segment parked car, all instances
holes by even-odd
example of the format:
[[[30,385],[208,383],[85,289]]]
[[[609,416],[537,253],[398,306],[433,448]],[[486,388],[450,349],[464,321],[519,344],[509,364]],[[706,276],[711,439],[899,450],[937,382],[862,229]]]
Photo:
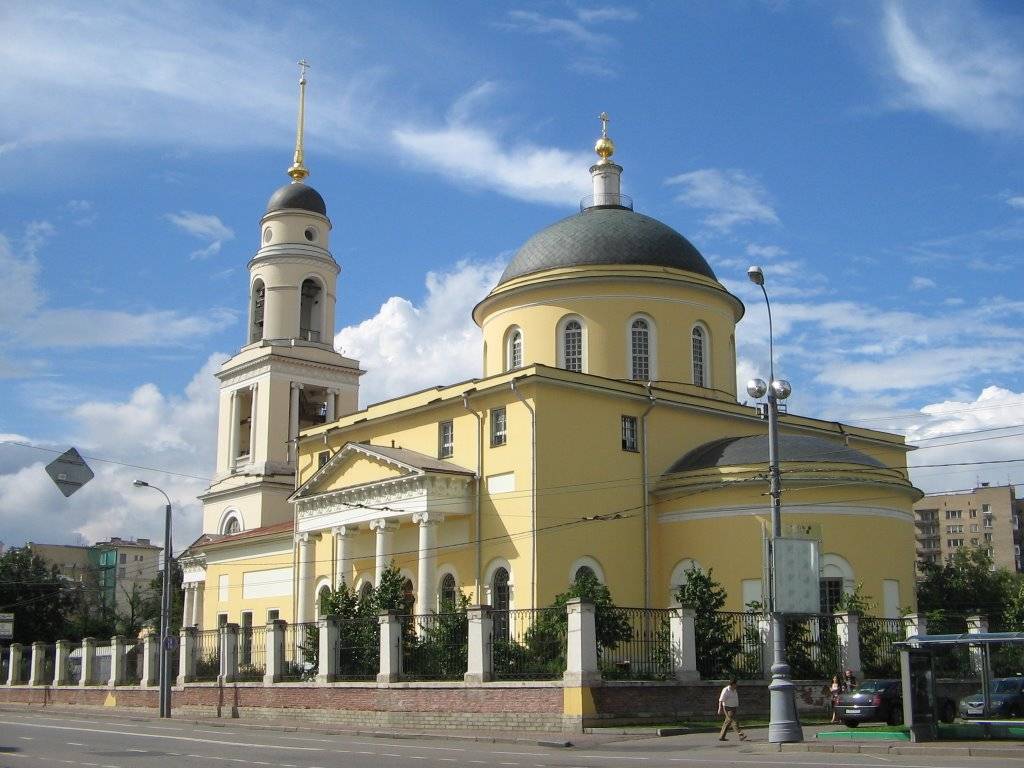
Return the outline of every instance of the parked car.
[[[992,681],[990,700],[992,707],[990,715],[998,717],[1019,717],[1024,716],[1024,677],[1019,676],[1004,678],[999,678]],[[961,716],[965,718],[976,718],[984,716],[984,698],[982,690],[961,699],[959,708]]]
[[[836,716],[848,727],[857,727],[861,722],[881,721],[893,725],[901,724],[903,719],[901,680],[866,680],[855,689],[839,695],[836,705]]]

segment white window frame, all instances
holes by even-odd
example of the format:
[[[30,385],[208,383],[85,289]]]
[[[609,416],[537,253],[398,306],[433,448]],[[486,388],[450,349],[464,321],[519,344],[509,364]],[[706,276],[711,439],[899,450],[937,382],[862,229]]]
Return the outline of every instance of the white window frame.
[[[639,432],[640,426],[638,417],[628,414],[622,414],[620,422],[621,428],[621,444],[622,450],[629,452],[639,452]],[[626,426],[628,419],[632,425],[632,447],[627,446]]]
[[[603,568],[595,558],[585,555],[574,560],[569,569],[568,578],[568,584],[572,585],[575,581],[575,577],[578,570],[582,567],[589,567],[594,573],[598,580],[602,584],[606,584],[605,574]]]
[[[566,352],[566,334],[570,323],[575,322],[580,325],[580,368],[578,372],[588,373],[588,361],[587,324],[581,315],[572,314],[562,317],[556,328],[556,338],[557,366],[562,369],[569,370]]]
[[[506,372],[516,370],[523,367],[525,359],[525,336],[519,326],[511,326],[506,333],[504,348],[505,355],[504,364],[504,369]],[[516,350],[515,343],[518,336],[518,355],[519,359],[517,365],[515,360],[516,354]]]
[[[710,387],[711,378],[710,351],[710,331],[703,322],[697,322],[691,328],[690,334],[691,356],[691,372],[694,385],[705,388]],[[694,335],[697,331],[701,335],[701,367],[702,375],[698,381],[697,370],[696,350],[694,346]]]
[[[438,422],[438,458],[442,459],[451,458],[454,454],[454,419],[449,419]],[[445,440],[445,426],[447,425],[449,431],[447,444]]]
[[[626,367],[627,379],[634,381],[653,381],[657,379],[657,331],[655,322],[650,316],[644,313],[638,313],[631,316],[626,325]],[[647,325],[647,350],[648,373],[647,377],[635,378],[634,373],[633,324],[639,320],[643,320]]]
[[[506,406],[499,406],[489,410],[490,430],[490,443],[491,447],[496,447],[506,445],[508,441],[508,416]],[[499,432],[498,425],[497,415],[499,411],[502,415],[502,427]]]
[[[239,529],[238,533],[242,532],[246,530],[244,519],[240,511],[235,508],[228,508],[222,512],[217,528],[219,535],[227,535],[226,530],[230,522],[233,520],[237,521],[239,525]]]

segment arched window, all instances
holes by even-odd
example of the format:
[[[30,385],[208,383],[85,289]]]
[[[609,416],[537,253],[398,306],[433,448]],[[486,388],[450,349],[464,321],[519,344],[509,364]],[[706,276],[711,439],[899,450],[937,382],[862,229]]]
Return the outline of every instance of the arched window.
[[[576,570],[574,577],[574,583],[578,583],[581,579],[585,579],[589,578],[594,580],[598,580],[597,574],[595,573],[594,569],[587,565],[581,565]]]
[[[231,517],[225,522],[224,533],[226,535],[232,535],[241,532],[241,524],[237,517]]]
[[[447,573],[442,577],[439,589],[439,606],[442,612],[455,610],[457,603],[457,587],[454,575],[450,573]]]
[[[329,586],[325,585],[320,588],[317,594],[317,598],[316,602],[317,608],[317,616],[320,617],[327,615],[328,607],[327,603],[331,595],[331,590]]]
[[[706,347],[706,333],[701,326],[697,325],[693,327],[691,335],[692,353],[692,363],[693,383],[697,386],[708,387],[707,374]]]
[[[264,316],[265,310],[265,287],[262,279],[258,279],[253,282],[251,301],[251,317],[250,324],[249,343],[254,343],[263,339]]]
[[[651,381],[650,328],[648,321],[642,318],[637,318],[632,322],[630,330],[631,335],[630,342],[630,351],[631,366],[630,375],[631,379],[638,381]]]
[[[410,615],[413,613],[413,609],[416,599],[413,583],[410,578],[405,578],[402,584],[402,591],[403,613]]]
[[[321,341],[322,321],[322,288],[319,282],[311,278],[308,278],[302,282],[301,291],[300,314],[300,338],[308,341],[317,342]]]
[[[506,365],[506,370],[514,370],[522,367],[523,361],[523,336],[521,330],[515,328],[509,334],[507,340]]]
[[[492,587],[493,627],[494,637],[504,640],[508,640],[510,624],[509,619],[510,598],[509,581],[510,577],[508,570],[503,567],[498,567],[492,577]]]
[[[565,324],[562,334],[562,349],[563,365],[566,370],[577,372],[581,372],[583,368],[583,331],[581,323],[573,318]]]

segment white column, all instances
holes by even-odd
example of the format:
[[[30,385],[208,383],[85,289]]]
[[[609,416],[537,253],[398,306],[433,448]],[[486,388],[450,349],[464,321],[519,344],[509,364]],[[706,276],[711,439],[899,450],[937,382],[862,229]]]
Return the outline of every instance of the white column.
[[[310,560],[312,553],[312,548],[309,533],[302,533],[295,536],[298,545],[297,566],[297,600],[296,623],[307,623],[310,619],[310,590],[312,577]]]
[[[30,672],[30,677],[28,683],[31,686],[48,685],[52,683],[52,679],[44,680],[43,676],[45,656],[45,642],[37,641],[32,643],[31,649]]]
[[[467,668],[464,677],[466,683],[481,683],[491,681],[493,672],[492,641],[493,623],[490,606],[478,606],[470,606],[467,610],[468,633]]]
[[[229,453],[228,466],[229,470],[234,468],[239,453],[240,431],[239,396],[239,390],[233,390],[230,394],[230,403],[229,408],[230,418],[229,441]]]
[[[419,512],[413,514],[413,522],[419,525],[417,593],[416,613],[425,614],[436,609],[436,550],[437,528],[442,516],[435,512]]]
[[[326,406],[326,423],[332,423],[336,417],[336,398],[339,391],[335,389],[327,389]]]
[[[53,686],[61,686],[70,683],[66,678],[66,674],[68,665],[68,659],[70,655],[70,643],[66,640],[58,640],[55,644],[55,661]]]
[[[297,461],[297,440],[299,428],[299,403],[300,391],[303,387],[302,383],[292,382],[291,385],[290,395],[289,430],[288,434],[289,440],[289,462],[293,464]]]
[[[923,614],[912,613],[904,616],[906,638],[908,639],[912,637],[927,634],[927,625],[925,617]]]
[[[377,683],[395,682],[400,678],[401,670],[401,624],[397,612],[385,611],[379,615],[380,632],[379,637],[379,671],[377,677]]]
[[[859,637],[859,617],[858,613],[841,612],[835,614],[836,628],[843,668],[851,670],[858,681],[862,676]]]
[[[393,554],[393,532],[399,527],[397,522],[385,519],[378,519],[370,522],[370,528],[376,532],[375,565],[374,587],[379,586],[383,572],[388,567]]]
[[[158,684],[159,659],[160,647],[158,635],[151,633],[143,639],[143,671],[142,678],[140,682],[140,686],[154,686]]]
[[[12,643],[9,648],[9,660],[7,685],[11,685],[26,682],[20,679],[21,661],[23,650],[23,646],[19,643]]]
[[[253,383],[250,387],[251,394],[250,401],[250,425],[249,448],[249,460],[251,464],[256,461],[256,449],[257,443],[256,439],[257,419],[257,401],[258,385]]]
[[[695,626],[695,610],[690,608],[675,608],[670,618],[670,645],[675,679],[682,681],[691,681],[700,679],[696,663]]]
[[[987,616],[977,615],[971,615],[967,617],[967,630],[968,634],[984,634],[988,632],[988,620]],[[981,675],[983,671],[985,658],[982,646],[978,645],[971,645],[969,649],[972,670],[977,674]]]
[[[184,584],[183,612],[182,621],[182,626],[188,626],[192,625],[193,609],[195,594],[195,587],[193,583]]]
[[[336,588],[340,588],[341,585],[347,583],[351,543],[356,530],[354,526],[338,526],[331,529],[335,537],[336,545]]]
[[[598,666],[596,629],[594,604],[578,598],[571,598],[566,604],[568,625],[567,630],[567,644],[566,667],[563,679],[565,687],[587,687],[600,683],[601,677]]]
[[[194,626],[198,629],[202,629],[203,603],[205,588],[204,583],[194,583],[194,591],[192,605],[192,612],[190,626]]]
[[[127,648],[125,636],[115,636],[111,638],[110,649],[110,674],[108,684],[111,688],[123,684],[125,679],[126,657]]]

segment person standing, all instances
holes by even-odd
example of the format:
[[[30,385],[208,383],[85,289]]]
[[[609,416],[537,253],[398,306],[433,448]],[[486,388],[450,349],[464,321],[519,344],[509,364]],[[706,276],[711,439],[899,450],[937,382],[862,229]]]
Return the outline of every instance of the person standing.
[[[836,709],[839,697],[843,691],[843,685],[838,675],[833,675],[832,682],[830,688],[832,716],[831,723],[838,723]]]
[[[742,730],[736,718],[739,702],[736,678],[732,678],[726,686],[721,691],[718,704],[718,713],[726,715],[720,733],[719,740],[728,741],[726,734],[731,724],[741,741],[746,740],[746,735]]]

